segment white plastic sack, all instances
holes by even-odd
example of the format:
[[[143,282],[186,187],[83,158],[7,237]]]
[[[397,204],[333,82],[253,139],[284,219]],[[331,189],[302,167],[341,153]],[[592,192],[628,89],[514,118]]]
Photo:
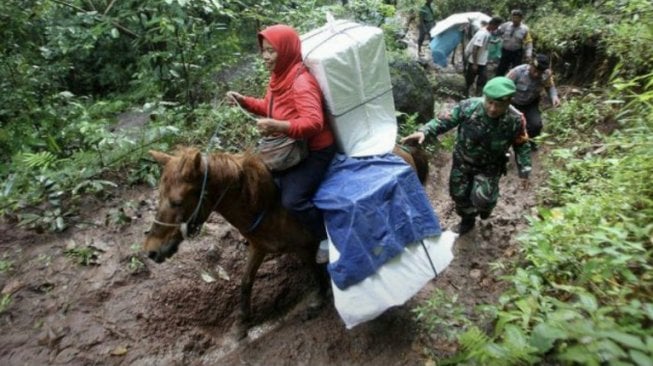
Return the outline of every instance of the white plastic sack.
[[[385,44],[382,30],[375,27],[363,25],[348,21],[340,20],[330,22],[324,26],[302,36],[302,52],[305,64],[316,78],[325,97],[339,150],[346,155],[356,157],[384,154],[392,151],[396,141],[397,127],[389,69],[385,54]]]
[[[454,14],[442,20],[435,23],[437,24],[429,31],[432,38],[454,26],[459,26],[467,24],[472,24],[472,36],[481,26],[481,22],[488,22],[492,19],[490,16],[481,12],[467,12]]]
[[[342,290],[332,283],[335,306],[346,327],[350,329],[361,323],[374,319],[390,307],[402,305],[413,296],[430,280],[435,277],[431,264],[421,243],[412,243],[406,247],[403,253],[397,256],[379,268],[377,273],[354,285]],[[452,246],[459,235],[451,231],[445,231],[441,236],[423,239],[428,252],[431,260],[439,275],[449,264],[453,258]],[[339,253],[334,244],[329,239],[329,254],[330,260],[337,260]]]

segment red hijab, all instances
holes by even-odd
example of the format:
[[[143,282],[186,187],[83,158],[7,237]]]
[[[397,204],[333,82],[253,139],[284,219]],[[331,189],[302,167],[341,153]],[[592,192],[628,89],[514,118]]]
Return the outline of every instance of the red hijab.
[[[270,77],[269,88],[274,92],[281,92],[291,88],[298,73],[298,69],[302,67],[301,42],[298,34],[292,27],[280,24],[271,26],[266,28],[258,34],[259,46],[262,46],[262,39],[264,38],[274,47],[277,52],[277,57],[275,67]]]

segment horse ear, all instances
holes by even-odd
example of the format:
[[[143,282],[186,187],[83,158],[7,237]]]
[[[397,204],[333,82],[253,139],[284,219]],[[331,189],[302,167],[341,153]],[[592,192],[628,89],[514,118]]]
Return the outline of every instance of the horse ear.
[[[184,154],[181,160],[179,169],[181,176],[191,179],[197,176],[201,173],[202,164],[202,160],[201,155],[199,151],[193,151],[187,154]]]
[[[165,166],[167,163],[172,157],[172,156],[165,153],[153,150],[148,151],[148,152],[161,166]]]

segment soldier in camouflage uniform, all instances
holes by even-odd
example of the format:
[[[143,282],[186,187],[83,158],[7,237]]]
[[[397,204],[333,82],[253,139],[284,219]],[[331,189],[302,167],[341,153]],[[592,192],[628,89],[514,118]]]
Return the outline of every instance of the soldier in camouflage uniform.
[[[507,159],[506,154],[512,145],[514,149],[520,177],[527,180],[531,170],[530,145],[526,143],[528,139],[525,120],[522,114],[509,104],[516,91],[514,82],[506,77],[495,77],[486,84],[483,90],[484,97],[466,99],[460,102],[446,118],[433,119],[414,133],[402,139],[402,143],[413,139],[421,144],[427,136],[438,136],[457,126],[458,131],[453,154],[453,161],[450,177],[450,194],[455,203],[456,211],[462,218],[457,230],[461,235],[470,231],[475,225],[475,218],[478,214],[483,219],[488,218],[496,205],[499,194],[499,179],[505,172]]]

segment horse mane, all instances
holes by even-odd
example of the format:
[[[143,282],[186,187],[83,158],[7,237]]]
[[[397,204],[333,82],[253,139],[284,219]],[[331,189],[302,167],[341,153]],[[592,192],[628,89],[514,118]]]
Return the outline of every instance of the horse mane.
[[[273,176],[258,155],[249,151],[247,151],[241,155],[241,163],[243,190],[246,193],[246,197],[251,207],[258,211],[268,209],[274,204],[278,204],[278,189],[274,182]]]
[[[190,182],[196,180],[201,174],[201,154],[198,148],[178,146],[174,149],[173,156],[179,158],[179,161],[176,166],[176,169],[165,169],[165,174],[162,174],[162,183],[170,187],[175,181],[182,180]],[[167,167],[170,164],[166,164]]]
[[[208,155],[210,164],[213,168],[209,170],[212,179],[226,186],[239,188],[247,205],[254,211],[261,211],[269,208],[278,201],[278,191],[271,174],[258,155],[248,150],[242,153],[215,152]],[[174,155],[179,159],[175,169],[169,169],[162,177],[164,184],[171,185],[173,181],[181,179],[188,182],[196,182],[201,180],[203,176],[202,161],[202,153],[196,147],[177,146],[174,151]]]

